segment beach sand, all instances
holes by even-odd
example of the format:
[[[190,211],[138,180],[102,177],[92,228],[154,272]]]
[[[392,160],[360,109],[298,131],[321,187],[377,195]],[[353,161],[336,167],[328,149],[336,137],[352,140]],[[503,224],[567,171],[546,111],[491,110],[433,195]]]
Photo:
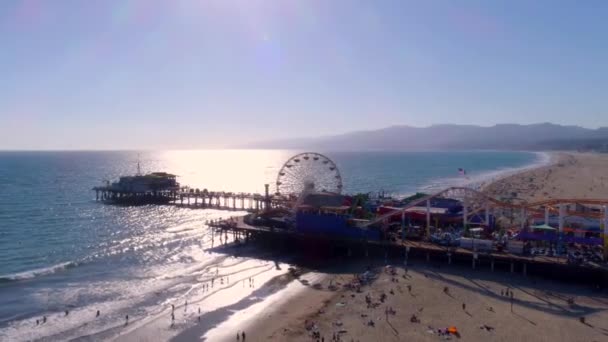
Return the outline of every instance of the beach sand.
[[[484,192],[498,199],[514,199],[532,202],[548,199],[563,198],[585,198],[589,199],[608,198],[608,154],[559,152],[561,153],[552,153],[549,165],[518,173],[493,182],[483,188]]]
[[[361,293],[343,288],[333,292],[327,289],[327,282],[322,289],[310,289],[291,299],[287,305],[257,320],[257,324],[248,331],[248,341],[316,341],[305,327],[305,321],[314,322],[325,341],[332,341],[334,334],[340,335],[340,341],[439,341],[447,338],[438,334],[437,330],[455,326],[461,337],[452,336],[448,339],[470,341],[608,341],[608,296],[595,292],[592,288],[578,285],[570,285],[524,276],[486,270],[474,270],[459,266],[438,266],[422,263],[409,269],[406,276],[404,268],[396,268],[397,276],[388,275],[382,267],[376,268],[379,276],[372,284],[361,289]],[[344,284],[345,280],[354,278],[352,274],[330,277],[334,284]],[[501,294],[509,286],[513,294],[513,312],[510,298]],[[369,294],[377,308],[368,308],[364,297]],[[409,320],[414,313],[419,318],[420,323],[414,323]],[[390,307],[396,313],[387,315],[385,310]],[[383,292],[387,299],[382,304],[380,297]],[[579,321],[581,316],[585,316],[585,325]],[[574,298],[574,304],[567,303],[569,298]],[[371,319],[376,326],[367,325]],[[443,292],[448,286],[448,293]]]

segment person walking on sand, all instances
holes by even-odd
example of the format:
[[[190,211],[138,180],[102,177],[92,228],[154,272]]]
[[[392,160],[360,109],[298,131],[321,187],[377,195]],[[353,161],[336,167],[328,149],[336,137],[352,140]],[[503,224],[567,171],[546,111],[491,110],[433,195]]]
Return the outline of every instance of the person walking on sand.
[[[236,340],[239,341],[240,339],[240,334],[237,330],[236,336]]]
[[[466,311],[466,305],[464,302],[462,305],[462,310],[465,311]]]
[[[510,296],[510,309],[513,314],[513,305],[514,297],[513,299],[513,294],[511,291]]]
[[[128,325],[129,317],[127,314],[125,317],[125,325]]]
[[[100,315],[100,310],[97,310],[96,315],[96,317],[99,317]]]
[[[69,314],[69,310],[65,310],[65,316],[68,316]]]
[[[45,316],[43,316],[43,320],[42,323],[46,323],[47,319],[47,317]]]
[[[242,333],[242,341],[245,341],[246,337],[246,335],[244,331]]]

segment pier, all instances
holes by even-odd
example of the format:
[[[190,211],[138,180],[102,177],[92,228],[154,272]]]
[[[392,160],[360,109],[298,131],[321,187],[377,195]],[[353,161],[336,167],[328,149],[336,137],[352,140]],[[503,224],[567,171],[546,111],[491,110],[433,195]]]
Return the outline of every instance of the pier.
[[[266,190],[265,194],[217,191],[212,191],[189,188],[182,188],[178,190],[154,191],[142,191],[113,189],[109,187],[97,187],[93,188],[96,194],[96,200],[105,202],[121,204],[164,204],[190,208],[211,209],[221,210],[254,212],[283,207],[286,203],[285,197],[274,196],[269,194],[269,184],[265,185]]]
[[[266,194],[250,193],[239,193],[219,191],[211,191],[195,189],[191,189],[177,193],[172,204],[182,207],[195,208],[201,208],[223,210],[258,212],[281,207],[285,205],[285,199],[278,197],[269,195],[269,185],[266,183]]]
[[[175,175],[159,172],[143,175],[139,172],[134,176],[121,177],[118,182],[94,188],[97,200],[117,204],[161,204],[196,209],[212,209],[250,212],[247,216],[206,223],[214,235],[218,234],[224,244],[231,235],[234,241],[258,241],[276,246],[307,245],[313,249],[324,248],[343,251],[349,256],[383,253],[387,260],[389,256],[401,258],[406,266],[412,256],[430,263],[469,263],[473,269],[503,269],[512,273],[585,277],[598,284],[608,284],[608,199],[579,199],[573,198],[541,200],[536,202],[512,202],[495,199],[478,190],[465,187],[451,187],[432,194],[419,194],[401,199],[385,197],[371,198],[368,194],[342,195],[342,178],[336,164],[325,156],[310,151],[290,157],[278,171],[275,193],[270,194],[270,184],[265,184],[265,194],[201,190],[180,186]],[[574,229],[566,224],[573,216],[593,220],[600,226],[593,230]]]
[[[354,258],[384,257],[387,262],[389,258],[393,261],[398,260],[406,266],[413,263],[424,263],[435,266],[442,265],[448,266],[454,263],[471,265],[472,269],[507,272],[525,277],[532,276],[539,276],[568,281],[587,281],[591,284],[608,287],[608,265],[598,263],[581,266],[568,264],[566,257],[530,256],[512,254],[506,251],[479,251],[456,247],[440,246],[429,241],[419,240],[381,240],[351,239],[333,236],[304,234],[295,230],[283,229],[251,224],[251,215],[247,216],[216,221],[207,223],[215,236],[223,237],[224,244],[229,235],[234,241],[241,242],[255,241],[263,244],[289,246],[290,251],[302,247],[311,247],[315,250],[325,248],[340,250],[343,255]]]

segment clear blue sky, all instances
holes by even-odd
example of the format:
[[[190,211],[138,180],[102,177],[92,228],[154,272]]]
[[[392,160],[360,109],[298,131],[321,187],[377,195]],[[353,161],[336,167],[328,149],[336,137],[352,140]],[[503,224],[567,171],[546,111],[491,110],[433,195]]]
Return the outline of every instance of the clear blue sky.
[[[589,127],[608,126],[608,1],[508,0],[459,1],[351,0],[115,0],[93,1],[71,0],[35,1],[1,0],[0,5],[0,149],[157,148],[182,148],[214,146],[271,138],[315,136],[401,124],[424,126],[436,123],[454,123],[488,125],[504,122],[530,123],[547,121]]]

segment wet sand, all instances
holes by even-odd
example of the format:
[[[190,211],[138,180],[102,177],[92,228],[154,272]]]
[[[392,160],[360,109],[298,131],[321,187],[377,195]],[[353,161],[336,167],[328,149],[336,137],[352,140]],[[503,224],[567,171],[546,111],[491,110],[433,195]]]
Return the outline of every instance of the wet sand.
[[[490,272],[486,270],[473,270],[458,266],[434,267],[423,262],[419,266],[410,267],[406,277],[404,269],[396,268],[397,276],[391,276],[381,267],[376,269],[380,275],[371,285],[362,287],[361,293],[342,288],[334,292],[324,287],[318,290],[310,288],[289,301],[288,305],[262,317],[248,333],[248,341],[316,341],[305,327],[305,321],[314,322],[325,341],[332,341],[334,334],[340,335],[340,341],[436,341],[448,338],[440,335],[437,330],[455,326],[461,336],[449,335],[448,339],[470,341],[608,341],[608,297],[585,286],[564,284],[502,272]],[[513,311],[511,311],[511,298],[501,294],[508,286],[513,292]],[[345,274],[340,277],[333,276],[334,284],[354,276]],[[374,308],[368,308],[365,299],[366,294],[371,297]],[[409,321],[414,313],[420,321],[416,323]],[[394,310],[395,314],[385,314],[388,307]],[[382,304],[380,297],[383,292],[387,299]],[[567,303],[570,298],[574,299],[574,304]],[[374,327],[368,324],[370,320],[374,322]],[[585,323],[579,321],[584,315]]]
[[[549,165],[515,174],[493,182],[483,188],[484,192],[495,198],[511,200],[521,200],[529,202],[539,201],[544,199],[565,198],[586,198],[590,199],[603,198],[608,198],[608,154],[560,152],[551,154],[552,161]]]

